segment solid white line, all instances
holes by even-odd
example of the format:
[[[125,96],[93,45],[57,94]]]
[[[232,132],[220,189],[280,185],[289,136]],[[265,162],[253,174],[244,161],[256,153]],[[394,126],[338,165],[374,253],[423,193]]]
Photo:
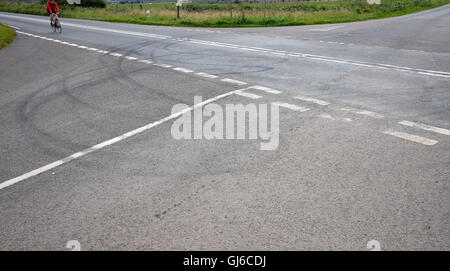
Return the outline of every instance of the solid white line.
[[[83,150],[44,166],[4,182],[0,183],[0,190],[10,186],[45,172],[84,156],[88,154],[119,142],[136,135],[142,133],[155,127],[166,122],[176,118],[194,109],[227,97],[241,90],[235,90],[217,96],[194,105],[176,113],[170,115],[155,122],[153,122],[126,133]]]
[[[201,72],[197,72],[199,73],[195,73],[196,75],[206,78],[210,78],[214,79],[218,77],[219,76],[214,75]]]
[[[84,46],[80,45],[82,46],[77,46],[78,48],[82,49],[86,49],[89,47],[85,46]],[[59,42],[61,41],[56,41]]]
[[[94,48],[87,48],[87,50],[92,51],[97,51],[100,49]]]
[[[405,121],[400,121],[399,124],[406,126],[417,128],[445,135],[450,136],[450,130],[443,128],[436,127],[425,124],[408,121],[404,120]]]
[[[450,75],[446,75],[433,73],[425,72],[419,72],[419,74],[421,74],[426,75],[439,77],[450,78]]]
[[[341,108],[341,110],[350,112],[356,114],[365,115],[374,118],[383,118],[384,116],[380,114],[370,111],[357,109],[355,108],[347,107],[345,108]]]
[[[246,97],[252,99],[258,99],[262,97],[260,96],[252,93],[244,92],[242,89],[241,91],[235,92],[235,94],[241,96]]]
[[[330,103],[326,101],[321,100],[314,98],[302,96],[296,96],[293,98],[297,99],[307,102],[309,102],[317,104],[323,106],[329,105]]]
[[[248,83],[244,82],[241,81],[228,78],[224,78],[220,80],[220,81],[229,83],[239,85],[245,85]]]
[[[253,51],[255,50],[260,52],[269,53],[277,52],[278,53],[285,53],[289,55],[293,55],[296,54],[302,57],[323,61],[345,64],[380,69],[388,69],[404,72],[414,72],[418,74],[425,75],[438,76],[444,78],[448,78],[447,75],[450,75],[450,72],[426,70],[427,69],[412,68],[379,63],[370,63],[366,62],[342,59],[327,56],[315,55],[293,52],[263,48],[230,44],[192,39],[183,39],[179,42],[187,42],[211,46],[227,47],[236,49],[245,50],[251,49]],[[65,25],[75,27],[93,30],[116,33],[144,37],[160,39],[170,39],[173,37],[154,34],[139,32],[127,31],[105,28],[81,25],[70,23],[64,23]],[[47,23],[47,20],[43,20],[39,19],[0,14],[0,16],[27,20],[38,21],[43,23]]]
[[[275,105],[276,103],[279,107],[283,107],[292,110],[301,112],[305,112],[309,110],[308,108],[303,107],[292,104],[280,102],[274,102]]]
[[[392,136],[400,138],[414,142],[429,146],[435,145],[438,141],[419,136],[397,131],[388,130],[383,132],[385,134],[392,135]]]
[[[185,68],[179,67],[175,67],[177,68],[173,68],[173,70],[185,73],[191,73],[194,71]]]
[[[260,90],[268,93],[275,94],[279,94],[283,92],[281,91],[270,88],[262,86],[256,85],[254,86],[248,87],[250,88]]]
[[[121,57],[124,55],[117,53],[110,53],[109,55],[117,57]]]

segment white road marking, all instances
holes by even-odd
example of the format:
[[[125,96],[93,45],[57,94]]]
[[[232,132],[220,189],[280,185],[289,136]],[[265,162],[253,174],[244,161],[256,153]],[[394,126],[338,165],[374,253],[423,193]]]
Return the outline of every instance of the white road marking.
[[[145,64],[150,64],[154,63],[150,60],[139,60],[137,61]]]
[[[331,115],[324,113],[326,114],[322,114],[318,116],[325,119],[335,120]]]
[[[218,77],[218,76],[202,72],[197,72],[199,73],[195,73],[196,75],[206,78],[210,78],[214,79]]]
[[[87,48],[87,50],[92,51],[97,51],[100,49],[94,48]]]
[[[17,30],[21,30],[21,28],[15,26],[9,25],[11,27]]]
[[[67,45],[70,45],[68,46],[77,47],[78,45],[79,44],[72,43]]]
[[[235,92],[235,94],[241,96],[252,99],[257,99],[261,98],[261,96],[251,93],[245,92],[242,90],[241,91]]]
[[[194,72],[192,70],[180,67],[177,67],[173,68],[173,70],[185,73],[190,73]]]
[[[243,50],[252,49],[250,50],[266,53],[271,53],[275,52],[280,53],[284,53],[290,55],[295,55],[320,61],[324,61],[344,64],[367,67],[367,68],[388,69],[404,72],[413,72],[417,74],[438,76],[444,78],[449,78],[450,72],[428,70],[424,69],[399,66],[389,64],[373,63],[351,60],[318,55],[309,54],[264,48],[223,43],[191,39],[176,39],[181,42],[186,42],[212,46],[226,47]],[[89,26],[71,23],[64,23],[64,25],[97,31],[116,33],[136,36],[159,39],[173,39],[172,37],[168,36],[140,32],[128,31],[114,29]],[[26,20],[37,21],[43,23],[48,23],[47,20],[25,17],[10,15],[0,14],[0,17],[6,17]]]
[[[439,77],[450,78],[450,75],[446,75],[434,73],[424,72],[419,72],[419,74],[427,75],[432,76]]]
[[[85,46],[78,46],[78,48],[83,49],[87,49],[89,47]]]
[[[125,59],[129,60],[133,60],[131,61],[136,60],[139,58],[130,56],[125,56]]]
[[[342,26],[335,26],[337,27],[325,28],[317,28],[307,29],[310,31],[330,31],[340,28],[344,27]]]
[[[116,57],[121,57],[124,55],[117,53],[110,53],[109,55]]]
[[[141,127],[108,140],[73,154],[62,159],[49,164],[26,173],[17,177],[11,179],[0,183],[0,190],[48,171],[86,155],[104,148],[146,131],[158,126],[162,124],[178,117],[197,108],[224,98],[229,96],[241,90],[235,90],[217,96],[194,105],[176,113],[170,115],[157,121],[153,122]]]
[[[309,110],[308,108],[303,107],[292,104],[281,102],[274,102],[274,104],[276,104],[281,107],[296,111],[303,112],[305,112]]]
[[[164,68],[170,68],[173,66],[166,64],[162,64],[156,63],[152,65]]]
[[[250,88],[259,90],[263,91],[267,93],[275,94],[279,94],[283,92],[281,91],[270,88],[262,86],[256,85],[254,86],[248,87]]]
[[[293,98],[298,99],[307,102],[309,102],[317,104],[322,106],[326,106],[330,104],[329,102],[314,98],[302,96],[296,96]]]
[[[110,51],[103,50],[99,50],[96,52],[104,54],[108,54],[109,52]]]
[[[429,146],[435,145],[438,141],[419,136],[406,133],[397,131],[390,130],[382,132],[385,134],[392,135],[392,136],[400,138],[414,142]]]
[[[350,112],[356,114],[365,115],[374,118],[383,118],[384,116],[382,115],[371,111],[363,110],[358,109],[349,107],[344,107],[346,108],[341,108],[341,110]]]
[[[245,85],[248,83],[244,82],[241,81],[228,78],[224,78],[220,80],[220,81],[229,83],[239,85]]]
[[[406,126],[417,128],[445,135],[450,136],[450,130],[448,129],[437,127],[432,126],[425,124],[408,121],[404,120],[405,121],[400,121],[399,124]]]

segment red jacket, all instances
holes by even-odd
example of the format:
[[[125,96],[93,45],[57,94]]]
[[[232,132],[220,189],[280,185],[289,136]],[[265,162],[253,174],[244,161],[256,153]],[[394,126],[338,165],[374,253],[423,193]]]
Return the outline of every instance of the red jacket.
[[[57,4],[55,0],[52,4],[51,1],[47,1],[46,6],[47,4],[47,10],[51,13],[53,13],[52,9],[53,10],[57,12],[55,13],[59,13],[59,9]]]

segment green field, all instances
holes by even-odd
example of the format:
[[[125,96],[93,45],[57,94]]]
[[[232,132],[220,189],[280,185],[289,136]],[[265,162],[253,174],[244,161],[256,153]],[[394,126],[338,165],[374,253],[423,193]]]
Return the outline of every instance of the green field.
[[[13,41],[16,34],[14,30],[6,25],[0,24],[0,49],[1,49]]]
[[[180,18],[176,19],[176,10],[175,3],[163,3],[143,4],[141,9],[141,4],[107,4],[106,8],[85,8],[76,6],[64,5],[61,12],[62,17],[98,20],[104,21],[156,25],[215,27],[277,26],[334,23],[356,21],[402,15],[427,9],[450,3],[450,0],[384,0],[381,5],[369,5],[363,0],[350,0],[346,1],[297,2],[283,3],[268,3],[266,15],[264,17],[264,5],[260,3],[249,3],[233,4],[233,16],[230,17],[229,4],[208,4],[192,3],[183,5]],[[41,15],[47,15],[43,4],[38,2],[29,3],[4,1],[0,0],[0,11],[23,13]],[[146,17],[145,10],[150,10],[151,15]]]

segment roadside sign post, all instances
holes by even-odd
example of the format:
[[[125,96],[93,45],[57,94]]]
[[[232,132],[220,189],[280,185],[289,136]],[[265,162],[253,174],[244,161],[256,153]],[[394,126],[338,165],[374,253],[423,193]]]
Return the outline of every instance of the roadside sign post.
[[[193,1],[191,0],[177,0],[176,6],[177,8],[177,20],[180,16],[180,7],[181,7],[183,3],[190,3]]]

